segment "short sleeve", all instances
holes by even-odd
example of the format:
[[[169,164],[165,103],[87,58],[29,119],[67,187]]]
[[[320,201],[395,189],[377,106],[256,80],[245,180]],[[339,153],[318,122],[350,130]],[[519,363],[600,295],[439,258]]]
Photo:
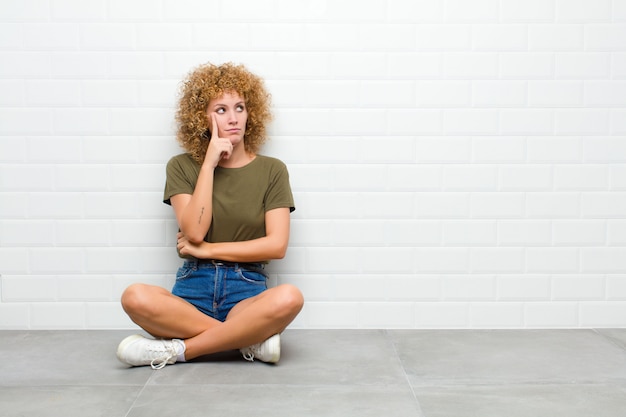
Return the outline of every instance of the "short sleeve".
[[[283,162],[276,159],[273,159],[270,182],[265,197],[265,212],[277,208],[288,207],[292,213],[295,209],[294,200],[289,180],[289,174],[286,166]]]
[[[197,179],[197,173],[195,168],[192,164],[196,163],[190,159],[188,155],[184,154],[173,157],[169,160],[166,166],[166,181],[163,200],[165,204],[171,205],[171,197],[178,194],[193,194]]]

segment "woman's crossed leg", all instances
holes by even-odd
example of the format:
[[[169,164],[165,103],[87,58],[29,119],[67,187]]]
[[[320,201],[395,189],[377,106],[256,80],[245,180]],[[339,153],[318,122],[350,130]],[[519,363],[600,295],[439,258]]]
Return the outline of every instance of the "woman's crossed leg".
[[[257,295],[239,302],[232,308],[223,322],[215,319],[198,310],[192,304],[161,287],[143,284],[133,284],[125,290],[122,296],[122,306],[131,319],[146,331],[157,339],[153,340],[137,335],[126,338],[118,348],[118,357],[121,361],[134,366],[147,365],[159,368],[168,363],[190,360],[200,356],[239,348],[247,359],[252,359],[255,355],[258,359],[276,363],[280,354],[280,347],[277,337],[293,320],[301,310],[304,302],[301,292],[293,285],[283,284],[266,290]]]

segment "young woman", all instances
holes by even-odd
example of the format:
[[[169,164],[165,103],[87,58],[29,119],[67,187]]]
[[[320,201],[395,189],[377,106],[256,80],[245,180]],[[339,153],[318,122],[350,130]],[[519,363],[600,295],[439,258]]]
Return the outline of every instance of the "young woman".
[[[304,301],[301,292],[294,285],[284,284],[268,289],[264,267],[269,260],[283,258],[287,250],[290,227],[290,212],[295,209],[286,166],[280,161],[257,153],[266,136],[266,124],[270,120],[269,97],[261,79],[240,65],[226,64],[219,66],[208,64],[194,69],[184,81],[176,117],[178,126],[177,138],[186,153],[173,157],[167,164],[164,203],[172,205],[179,227],[177,250],[185,262],[178,271],[172,292],[152,285],[132,284],[122,295],[122,306],[131,319],[155,339],[134,335],[122,340],[117,351],[118,360],[132,366],[149,365],[156,369],[216,352],[240,349],[245,359],[276,363],[280,356],[280,334],[299,313]]]

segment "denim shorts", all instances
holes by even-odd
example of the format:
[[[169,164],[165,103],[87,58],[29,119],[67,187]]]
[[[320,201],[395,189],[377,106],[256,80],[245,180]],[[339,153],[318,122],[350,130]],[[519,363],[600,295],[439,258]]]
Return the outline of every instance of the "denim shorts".
[[[206,260],[186,260],[182,266],[177,271],[175,284],[171,293],[182,298],[190,303],[203,313],[213,318],[223,322],[232,308],[241,301],[260,294],[267,289],[267,275],[264,270],[264,264],[258,263],[236,263]]]

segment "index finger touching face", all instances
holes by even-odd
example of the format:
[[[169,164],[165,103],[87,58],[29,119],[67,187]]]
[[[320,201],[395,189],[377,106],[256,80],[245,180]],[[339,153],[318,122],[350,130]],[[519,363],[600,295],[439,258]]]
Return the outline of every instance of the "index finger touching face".
[[[211,139],[219,137],[218,132],[217,122],[214,113],[210,113],[211,120],[212,122],[211,135]]]

